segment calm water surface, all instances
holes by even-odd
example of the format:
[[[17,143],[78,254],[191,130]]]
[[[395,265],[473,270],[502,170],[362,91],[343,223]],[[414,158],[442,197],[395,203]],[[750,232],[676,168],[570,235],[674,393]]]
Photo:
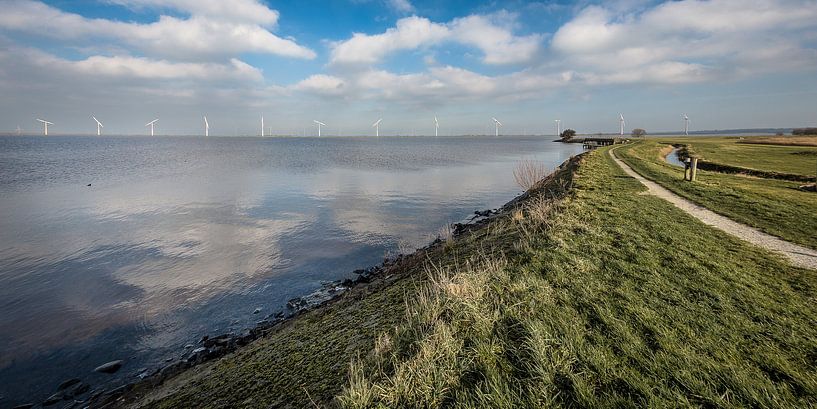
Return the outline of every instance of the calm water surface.
[[[178,357],[184,344],[194,343],[203,335],[250,327],[262,316],[282,308],[287,300],[319,288],[321,281],[351,277],[350,271],[379,263],[388,252],[424,246],[444,224],[465,218],[475,210],[498,207],[520,192],[513,182],[512,169],[522,157],[543,161],[550,169],[581,150],[577,144],[552,143],[541,137],[292,138],[0,137],[0,397],[0,407],[43,399],[64,379],[77,376],[96,387],[137,375],[141,368],[159,365],[168,357]],[[125,367],[114,377],[92,373],[94,366],[115,359],[125,359]]]

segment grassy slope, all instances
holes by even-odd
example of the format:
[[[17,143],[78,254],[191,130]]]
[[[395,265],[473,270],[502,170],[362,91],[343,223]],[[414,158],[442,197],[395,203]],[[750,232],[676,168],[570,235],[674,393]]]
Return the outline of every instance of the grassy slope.
[[[321,408],[337,404],[352,407],[492,406],[496,407],[599,406],[804,406],[817,404],[817,278],[814,273],[787,266],[781,259],[704,226],[657,198],[638,194],[643,188],[616,168],[603,151],[595,151],[581,168],[574,196],[557,205],[535,198],[524,203],[528,213],[506,216],[476,234],[423,257],[435,265],[430,281],[419,262],[405,270],[405,278],[365,297],[350,297],[320,311],[315,311],[231,356],[189,372],[146,397],[147,407],[309,407],[313,399]],[[349,361],[355,362],[348,385],[337,401],[331,398],[347,384]]]
[[[813,248],[817,248],[817,198],[813,192],[804,192],[797,189],[801,183],[779,180],[754,178],[699,170],[697,183],[690,183],[683,181],[683,169],[669,165],[659,158],[658,152],[665,146],[662,142],[648,140],[621,148],[617,151],[620,157],[638,172],[674,192],[716,212],[727,216],[733,219],[789,241]]]
[[[690,150],[701,157],[706,161],[749,169],[810,176],[814,176],[817,171],[817,147],[797,146],[783,146],[741,143],[761,138],[749,137],[742,141],[735,137],[698,137],[696,138],[676,138],[665,140],[674,143],[681,143],[690,146]]]
[[[603,151],[596,151],[580,170],[575,196],[561,204],[548,221],[531,214],[515,224],[520,236],[514,254],[484,256],[484,261],[440,273],[427,288],[410,298],[409,320],[395,330],[381,336],[372,352],[353,367],[350,384],[339,399],[346,407],[637,407],[721,406],[801,407],[817,404],[817,314],[815,273],[790,267],[779,258],[701,224],[660,199],[641,194],[643,187],[616,167]]]

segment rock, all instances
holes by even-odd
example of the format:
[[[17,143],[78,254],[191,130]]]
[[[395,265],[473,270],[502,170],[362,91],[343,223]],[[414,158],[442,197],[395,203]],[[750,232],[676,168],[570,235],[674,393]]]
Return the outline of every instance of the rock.
[[[42,402],[42,406],[44,407],[53,405],[63,400],[63,395],[60,393],[56,393],[47,398],[46,400]]]
[[[170,357],[169,357],[165,359],[165,362],[171,362],[176,358]]]
[[[257,314],[261,312],[261,308],[256,308],[253,313],[253,314]]]
[[[341,283],[341,285],[347,288],[349,288],[353,286],[354,285],[354,281],[350,279],[344,279]]]
[[[79,383],[71,392],[72,396],[74,397],[79,396],[89,391],[90,389],[90,385],[86,383]]]
[[[85,186],[89,187],[93,185],[92,184],[90,183]]]
[[[116,372],[121,368],[123,364],[123,360],[115,360],[117,361],[112,361],[99,366],[93,370],[96,372],[112,374]]]
[[[29,409],[33,407],[35,405],[32,403],[26,403],[28,404],[24,404],[13,407],[12,409]]]
[[[76,384],[81,382],[81,380],[77,378],[73,378],[62,382],[57,388],[58,391],[62,391]]]
[[[184,349],[191,349],[195,347],[195,345],[191,344],[186,344],[184,347]]]

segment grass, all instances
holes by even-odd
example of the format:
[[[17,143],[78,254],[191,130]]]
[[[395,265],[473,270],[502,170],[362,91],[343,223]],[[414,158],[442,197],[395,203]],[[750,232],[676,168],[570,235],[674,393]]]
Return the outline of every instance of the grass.
[[[814,177],[817,172],[817,137],[778,137],[774,138],[764,137],[750,137],[742,139],[735,137],[697,137],[687,138],[660,139],[675,144],[685,144],[691,152],[708,162],[756,170],[780,173],[810,176]],[[785,146],[777,144],[800,142],[804,140],[810,140],[815,145],[809,146]]]
[[[764,137],[753,137],[740,142],[742,143],[753,144],[763,144],[789,146],[813,146],[817,147],[817,135],[813,136],[786,136]]]
[[[791,267],[778,257],[701,224],[663,200],[644,194],[640,183],[623,174],[602,149],[588,155],[572,180],[561,177],[539,187],[486,227],[422,255],[426,263],[411,263],[394,283],[343,299],[325,309],[313,312],[231,356],[188,373],[145,396],[141,403],[148,407],[501,407],[806,407],[817,405],[817,280],[814,272]],[[558,200],[559,192],[572,185],[571,195]]]
[[[683,169],[669,165],[659,158],[658,153],[666,147],[666,143],[680,143],[684,140],[674,139],[672,140],[648,140],[618,149],[617,153],[625,162],[642,175],[660,184],[673,192],[709,209],[783,239],[808,247],[817,249],[817,196],[812,192],[805,192],[797,189],[803,183],[782,180],[758,178],[698,170],[698,181],[692,183],[683,181]],[[768,161],[782,160],[777,157]]]
[[[483,254],[456,268],[431,268],[426,285],[409,297],[403,325],[381,335],[374,349],[351,365],[349,384],[338,399],[343,407],[699,407],[801,407],[817,404],[817,317],[815,273],[787,266],[781,259],[700,224],[662,200],[639,194],[644,188],[617,169],[604,152],[595,152],[578,173],[575,195],[557,205],[543,200],[528,207],[549,203],[546,218],[528,216],[520,221],[507,221],[505,227],[519,233],[514,254]]]

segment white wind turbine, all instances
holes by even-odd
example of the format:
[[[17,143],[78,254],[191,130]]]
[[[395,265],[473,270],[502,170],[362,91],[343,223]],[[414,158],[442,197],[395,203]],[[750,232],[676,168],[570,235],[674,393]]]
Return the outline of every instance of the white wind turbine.
[[[262,114],[261,117],[261,135],[262,137],[266,136],[264,134],[265,127],[264,126],[264,118]]]
[[[98,119],[94,117],[96,116],[92,116],[92,117],[97,124],[97,135],[100,136],[101,134],[101,128],[105,127],[101,124],[101,122],[97,120]]]
[[[44,127],[44,136],[47,136],[48,134],[48,127],[49,125],[53,125],[53,123],[38,118],[36,120],[43,123]]]
[[[685,114],[683,114],[684,124],[684,135],[688,135],[688,131],[689,117]]]
[[[382,118],[381,118],[376,121],[376,122],[372,124],[372,127],[376,128],[376,136],[379,137],[379,126],[382,120]]]
[[[205,125],[205,136],[208,137],[209,137],[209,124],[207,120],[206,116],[203,116],[204,121]]]
[[[438,119],[435,114],[434,118],[435,126],[435,137],[439,136],[438,135],[438,131],[439,125]]]
[[[622,136],[624,135],[625,121],[623,116],[624,115],[620,113],[620,135]]]
[[[317,123],[318,133],[319,138],[321,135],[321,128],[322,126],[326,126],[326,124],[316,120],[313,120],[313,121],[316,125]]]
[[[154,119],[154,120],[146,124],[145,123],[145,127],[150,126],[150,135],[153,136],[154,136],[154,127],[155,123],[160,119]]]
[[[498,136],[498,131],[500,126],[503,124],[494,117],[492,117],[493,122],[494,120],[495,126],[495,136]]]
[[[554,120],[554,121],[556,124],[557,133],[556,134],[557,136],[561,135],[561,130],[560,126],[561,124],[561,120],[559,119]]]

